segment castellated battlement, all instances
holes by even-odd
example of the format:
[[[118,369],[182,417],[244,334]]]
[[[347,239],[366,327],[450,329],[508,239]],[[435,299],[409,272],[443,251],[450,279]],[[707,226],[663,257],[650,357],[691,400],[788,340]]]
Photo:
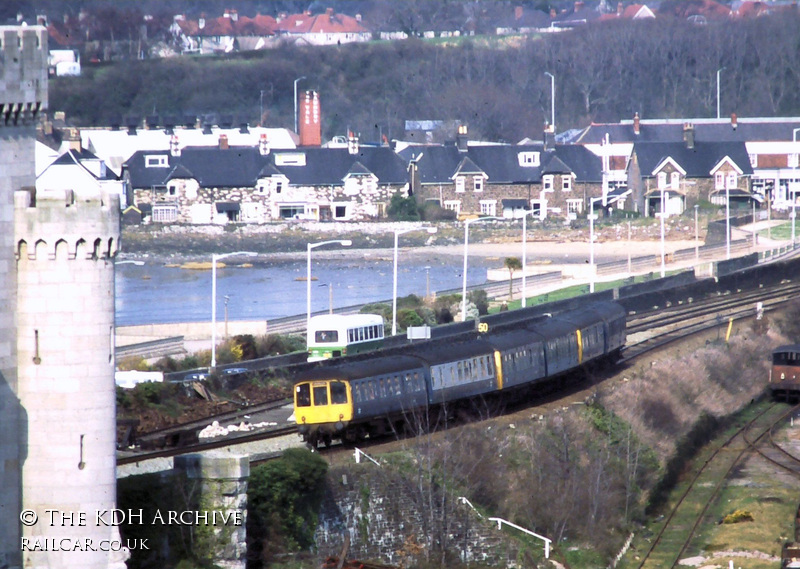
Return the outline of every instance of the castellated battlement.
[[[23,255],[29,260],[111,260],[118,252],[120,233],[120,213],[119,196],[104,192],[88,196],[79,195],[71,190],[37,192],[31,188],[15,191],[16,257],[18,261]]]
[[[48,48],[46,27],[38,26],[21,27],[17,26],[0,26],[0,126],[15,126],[32,123],[40,111],[47,109],[47,90]]]

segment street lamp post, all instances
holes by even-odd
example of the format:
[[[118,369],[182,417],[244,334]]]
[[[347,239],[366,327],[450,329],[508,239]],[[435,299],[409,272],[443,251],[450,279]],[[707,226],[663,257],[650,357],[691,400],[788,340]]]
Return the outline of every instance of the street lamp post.
[[[306,78],[304,75],[294,80],[294,125],[296,135],[299,129],[298,120],[298,105],[297,90],[297,86],[298,82]]]
[[[695,253],[696,261],[699,260],[699,242],[698,219],[698,214],[699,204],[695,204],[694,207],[695,234]]]
[[[590,198],[590,213],[588,217],[590,224],[590,293],[593,293],[595,288],[595,272],[594,249],[594,220],[598,217],[594,213],[593,204],[597,201],[601,201],[603,197],[598,197],[596,198]]]
[[[724,67],[717,70],[716,75],[716,88],[717,94],[716,92],[717,119],[720,119],[720,73],[726,68]]]
[[[726,260],[730,260],[730,239],[731,235],[730,230],[730,219],[729,184],[727,177],[726,178],[725,186],[726,202]]]
[[[329,244],[338,244],[342,246],[352,246],[352,240],[329,240],[331,241],[326,241],[307,244],[307,274],[306,278],[307,286],[307,323],[306,330],[310,329],[311,307],[311,253],[312,249]]]
[[[260,112],[259,119],[258,123],[260,127],[263,127],[263,98],[264,90],[260,90]]]
[[[797,161],[798,159],[796,155],[793,162],[793,168],[792,181],[788,189],[790,194],[792,197],[792,211],[791,215],[792,221],[792,246],[794,249],[795,241],[796,208],[796,195],[794,192],[796,175]],[[800,132],[800,128],[795,128],[793,131],[793,146],[792,150],[795,155],[799,154],[796,149],[797,141],[797,133]]]
[[[210,366],[212,369],[216,367],[216,299],[217,285],[216,281],[217,261],[232,256],[247,256],[252,257],[258,254],[254,252],[239,251],[237,252],[227,253],[222,255],[212,254],[212,328],[211,351],[211,362]]]
[[[329,314],[333,315],[333,283],[323,283],[318,286],[323,287],[327,287],[329,292]]]
[[[397,279],[398,257],[398,239],[400,235],[417,230],[417,228],[408,228],[410,229],[394,230],[394,244],[393,267],[393,292],[392,315],[392,335],[396,335],[397,295]],[[429,234],[435,234],[439,230],[435,227],[427,227],[426,230]]]
[[[468,232],[470,223],[494,220],[500,220],[504,218],[491,216],[492,217],[484,217],[465,220],[464,225],[465,230],[464,235],[464,251],[463,268],[462,301],[462,305],[461,309],[462,313],[462,322],[466,320],[466,294],[467,280],[468,258]]]
[[[548,72],[543,72],[550,77],[551,83],[551,127],[554,134],[555,134],[555,99],[554,101],[555,93],[555,79],[554,75]]]
[[[526,308],[526,276],[527,254],[527,231],[526,222],[528,215],[534,212],[527,210],[523,210],[522,237],[523,248],[522,251],[522,292],[521,307]]]
[[[430,279],[429,272],[431,267],[429,266],[425,266],[424,268],[426,272],[426,299],[427,301],[430,297]]]
[[[666,210],[665,194],[663,186],[660,188],[661,200],[660,210],[661,208],[660,217],[661,219],[660,226],[661,254],[661,265],[660,274],[661,278],[665,278],[665,224]],[[666,197],[668,200],[668,194],[667,192]]]

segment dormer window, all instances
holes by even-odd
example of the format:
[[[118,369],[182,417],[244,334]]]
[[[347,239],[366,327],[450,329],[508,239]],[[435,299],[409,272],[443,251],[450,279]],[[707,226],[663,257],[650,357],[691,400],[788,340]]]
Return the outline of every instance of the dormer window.
[[[715,175],[715,189],[719,190],[721,189],[725,189],[725,185],[724,184],[725,180],[725,176],[723,172],[722,172],[717,171]]]
[[[540,152],[527,151],[525,152],[518,152],[518,160],[519,166],[524,167],[538,167],[540,164]]]
[[[476,176],[473,178],[474,186],[474,191],[477,192],[482,192],[483,190],[483,178],[480,176]]]
[[[727,188],[735,188],[737,187],[738,179],[737,175],[735,171],[732,171],[727,174]]]
[[[680,183],[680,176],[679,172],[672,172],[670,178],[670,187],[675,190],[679,189]]]
[[[455,191],[458,192],[464,192],[465,190],[465,180],[463,176],[458,176],[455,180]]]
[[[168,167],[168,157],[165,155],[149,155],[145,157],[145,168],[164,168]]]
[[[663,189],[667,187],[667,176],[666,172],[659,172],[657,176],[657,186],[659,189]]]

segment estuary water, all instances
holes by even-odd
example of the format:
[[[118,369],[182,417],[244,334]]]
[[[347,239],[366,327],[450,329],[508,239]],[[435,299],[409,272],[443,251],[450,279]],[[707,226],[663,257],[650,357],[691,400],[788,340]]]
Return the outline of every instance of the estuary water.
[[[116,322],[118,326],[183,322],[207,321],[211,319],[212,278],[211,270],[192,270],[146,261],[145,265],[119,264],[116,268]],[[224,319],[226,295],[228,320],[265,320],[306,314],[306,263],[305,259],[262,262],[256,260],[250,268],[231,265],[217,269],[217,319]],[[390,252],[388,257],[341,259],[312,259],[311,312],[328,311],[332,291],[333,308],[338,308],[379,301],[392,301],[393,264]],[[462,288],[463,258],[457,255],[443,255],[413,260],[399,258],[397,292],[398,298],[412,294],[424,296],[429,288],[431,293]],[[469,260],[467,285],[485,283],[488,268],[502,268],[502,261],[475,256]]]

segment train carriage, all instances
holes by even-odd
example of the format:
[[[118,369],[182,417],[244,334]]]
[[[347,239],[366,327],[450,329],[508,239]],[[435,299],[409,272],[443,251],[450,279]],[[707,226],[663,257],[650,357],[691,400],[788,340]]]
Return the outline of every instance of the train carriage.
[[[771,393],[775,399],[789,401],[796,401],[800,396],[800,344],[793,344],[779,347],[772,351],[772,361],[769,380]]]
[[[574,311],[561,317],[575,326],[577,337],[580,363],[592,361],[607,355],[612,356],[619,355],[619,350],[625,344],[626,312],[621,306],[615,303],[606,302],[594,304],[581,311]]]
[[[383,430],[392,428],[391,421],[408,410],[426,405],[429,397],[426,378],[427,370],[418,359],[406,356],[385,356],[377,359],[348,362],[344,361],[337,365],[321,367],[302,374],[294,386],[295,418],[299,431],[305,439],[313,443],[319,440],[328,443],[332,438],[369,433],[367,426],[351,428],[351,424],[358,425],[374,418],[372,429]]]
[[[498,390],[502,385],[502,378],[498,373],[499,369],[495,351],[489,343],[479,339],[449,343],[437,342],[421,345],[413,351],[413,356],[419,358],[426,363],[429,369],[430,385],[430,404],[439,404],[449,401],[483,395]]]
[[[546,377],[546,367],[544,341],[542,336],[527,329],[516,329],[494,334],[485,340],[500,353],[502,389],[507,389],[529,384]]]

